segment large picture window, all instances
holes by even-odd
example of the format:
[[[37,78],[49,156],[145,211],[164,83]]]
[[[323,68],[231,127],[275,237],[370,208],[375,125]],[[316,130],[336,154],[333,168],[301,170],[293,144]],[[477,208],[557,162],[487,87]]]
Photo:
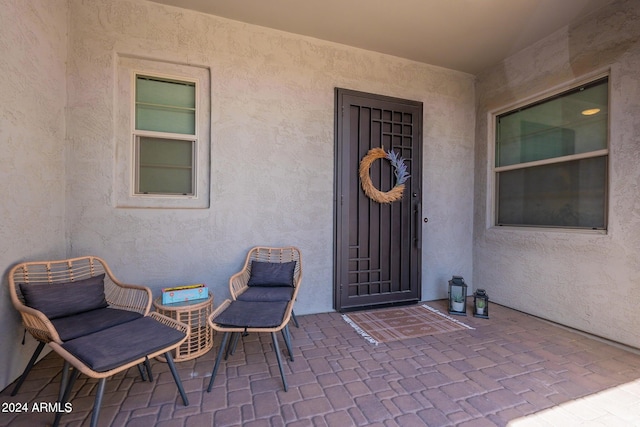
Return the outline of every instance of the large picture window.
[[[607,211],[608,117],[608,76],[594,81],[575,87],[551,97],[498,114],[495,118],[495,162],[494,167],[496,214],[495,225],[575,228],[604,230],[607,226]]]

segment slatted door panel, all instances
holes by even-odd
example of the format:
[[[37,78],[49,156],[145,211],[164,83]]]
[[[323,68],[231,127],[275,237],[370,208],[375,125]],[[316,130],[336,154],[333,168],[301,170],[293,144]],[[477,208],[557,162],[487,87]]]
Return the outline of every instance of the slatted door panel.
[[[374,306],[414,302],[420,299],[420,266],[419,223],[415,218],[420,216],[421,105],[414,102],[338,90],[337,121],[337,191],[339,195],[336,211],[336,276],[335,303],[336,309],[343,311]],[[404,158],[411,178],[406,182],[403,198],[390,204],[381,204],[368,198],[361,187],[358,172],[360,162],[370,149],[376,147],[382,147],[387,151],[392,150]],[[385,158],[374,162],[370,168],[370,176],[373,184],[379,191],[387,192],[393,187],[395,180],[392,166]]]

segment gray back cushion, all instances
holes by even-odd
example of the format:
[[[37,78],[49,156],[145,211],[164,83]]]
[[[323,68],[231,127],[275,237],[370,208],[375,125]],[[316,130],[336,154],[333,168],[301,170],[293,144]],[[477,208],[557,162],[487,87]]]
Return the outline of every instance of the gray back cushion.
[[[104,281],[105,273],[101,275],[78,281],[65,283],[32,285],[28,284],[20,284],[21,291],[25,300],[26,305],[42,312],[50,319],[54,319],[72,315],[100,308],[106,308],[108,304],[105,298],[104,287]]]
[[[248,286],[294,286],[294,274],[296,263],[295,261],[280,263],[273,263],[257,261],[253,260],[251,263],[251,271]]]

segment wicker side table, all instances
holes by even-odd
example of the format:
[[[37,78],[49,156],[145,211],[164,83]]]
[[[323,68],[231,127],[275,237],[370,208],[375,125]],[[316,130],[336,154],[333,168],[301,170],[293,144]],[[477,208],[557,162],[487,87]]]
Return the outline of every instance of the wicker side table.
[[[213,339],[211,326],[208,324],[207,319],[212,312],[213,308],[213,297],[210,292],[208,298],[184,302],[168,304],[161,304],[162,298],[158,297],[154,302],[154,306],[157,312],[184,323],[190,326],[190,337],[174,352],[173,357],[176,362],[188,360],[198,357],[208,352],[213,346]]]

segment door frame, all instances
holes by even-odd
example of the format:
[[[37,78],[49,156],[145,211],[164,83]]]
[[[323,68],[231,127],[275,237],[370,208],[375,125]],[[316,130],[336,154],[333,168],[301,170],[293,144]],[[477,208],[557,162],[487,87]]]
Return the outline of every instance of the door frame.
[[[417,286],[417,299],[408,301],[391,301],[387,303],[378,304],[374,307],[380,307],[415,303],[421,300],[422,290],[422,201],[423,127],[422,123],[423,107],[422,102],[335,87],[335,96],[334,147],[335,151],[334,160],[334,261],[333,274],[334,278],[333,289],[334,309],[341,312],[356,310],[372,306],[357,306],[345,308],[341,306],[341,296],[340,287],[342,279],[340,276],[342,271],[340,267],[344,256],[342,244],[339,238],[349,220],[342,207],[344,201],[342,191],[344,183],[341,163],[346,157],[342,151],[346,147],[338,145],[344,129],[343,122],[340,117],[343,113],[343,96],[360,97],[374,101],[380,101],[406,105],[419,108],[419,125],[417,133],[418,144],[416,150],[418,154],[414,160],[420,166],[416,172],[412,171],[412,179],[415,183],[413,190],[417,195],[417,203],[411,203],[413,227],[413,243],[417,251],[415,262],[415,270]],[[408,197],[412,197],[411,188],[405,189]]]

